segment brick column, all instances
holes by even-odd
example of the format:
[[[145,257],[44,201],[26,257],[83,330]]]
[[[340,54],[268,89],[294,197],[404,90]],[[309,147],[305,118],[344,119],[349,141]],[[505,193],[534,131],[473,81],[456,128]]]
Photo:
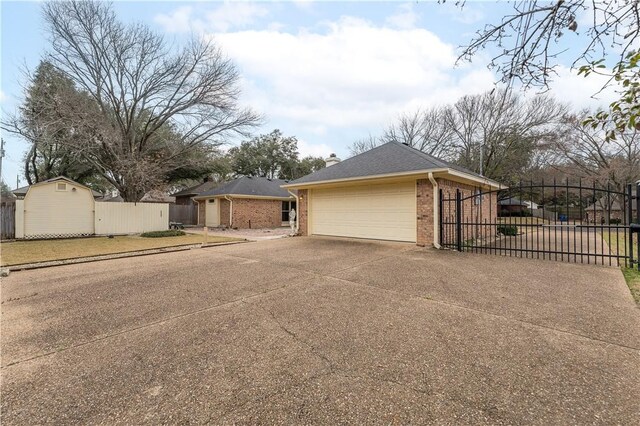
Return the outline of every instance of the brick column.
[[[298,191],[298,203],[297,210],[298,230],[298,234],[302,236],[308,236],[308,190],[304,189]]]
[[[428,179],[418,179],[416,183],[417,223],[417,240],[416,242],[418,246],[428,246],[432,245],[434,241],[433,228],[434,223],[433,208],[433,186]]]

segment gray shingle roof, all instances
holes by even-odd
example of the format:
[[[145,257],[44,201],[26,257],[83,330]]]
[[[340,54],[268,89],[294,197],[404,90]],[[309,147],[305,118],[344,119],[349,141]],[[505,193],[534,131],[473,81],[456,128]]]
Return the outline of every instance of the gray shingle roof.
[[[287,183],[287,181],[278,179],[270,179],[259,177],[240,177],[218,187],[202,193],[197,196],[199,197],[229,195],[238,195],[286,198],[291,197],[287,190],[279,187]]]
[[[510,198],[503,199],[498,201],[499,206],[500,205],[504,205],[523,206],[527,207],[527,204],[523,201],[518,198],[514,197],[510,197]]]
[[[397,142],[389,142],[336,164],[290,182],[290,184],[310,183],[314,182],[373,176],[378,175],[435,169],[448,168],[463,172],[484,179],[483,177],[462,167],[444,161],[418,150]]]
[[[208,191],[217,187],[221,185],[220,183],[212,180],[208,180],[210,181],[203,182],[191,187],[182,190],[172,194],[171,195],[175,197],[188,196],[198,195],[203,192]]]

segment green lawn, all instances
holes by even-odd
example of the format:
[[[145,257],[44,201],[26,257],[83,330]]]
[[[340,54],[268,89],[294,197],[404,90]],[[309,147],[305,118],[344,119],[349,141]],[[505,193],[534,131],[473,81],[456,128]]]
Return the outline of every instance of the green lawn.
[[[614,232],[607,231],[603,231],[602,234],[603,239],[608,243],[611,252],[624,256],[626,253],[628,248],[625,243],[624,234],[613,231]],[[635,265],[633,269],[622,267],[622,271],[631,292],[636,302],[640,305],[640,272]],[[638,258],[638,254],[640,249],[640,245],[636,243],[634,246],[634,257]]]
[[[205,236],[196,234],[188,234],[183,236],[152,238],[145,238],[138,236],[120,236],[113,238],[101,237],[70,239],[8,242],[0,244],[0,265],[8,266],[31,263],[103,255],[184,245],[205,243],[209,244],[232,241],[238,241],[238,239],[227,237],[220,237],[208,236],[205,241]]]
[[[629,268],[623,268],[622,270],[632,295],[639,306],[640,304],[640,271],[636,268],[633,269]]]

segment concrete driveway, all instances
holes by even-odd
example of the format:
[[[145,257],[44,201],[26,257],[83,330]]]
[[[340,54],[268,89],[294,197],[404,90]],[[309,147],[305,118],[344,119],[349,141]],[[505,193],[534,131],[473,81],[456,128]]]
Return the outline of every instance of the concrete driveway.
[[[411,245],[317,238],[290,238],[14,273],[2,282],[2,424],[65,423],[208,423],[221,424],[244,423],[423,423],[640,424],[640,311],[635,305],[618,269],[420,249]]]

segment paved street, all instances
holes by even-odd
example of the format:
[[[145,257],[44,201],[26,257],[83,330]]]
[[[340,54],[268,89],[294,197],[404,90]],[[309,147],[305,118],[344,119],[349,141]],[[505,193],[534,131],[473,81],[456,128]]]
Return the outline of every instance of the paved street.
[[[2,281],[2,424],[84,423],[131,424],[186,423],[336,424],[341,423],[640,424],[640,314],[618,269],[424,249],[412,245],[335,239],[298,237],[13,273]]]

